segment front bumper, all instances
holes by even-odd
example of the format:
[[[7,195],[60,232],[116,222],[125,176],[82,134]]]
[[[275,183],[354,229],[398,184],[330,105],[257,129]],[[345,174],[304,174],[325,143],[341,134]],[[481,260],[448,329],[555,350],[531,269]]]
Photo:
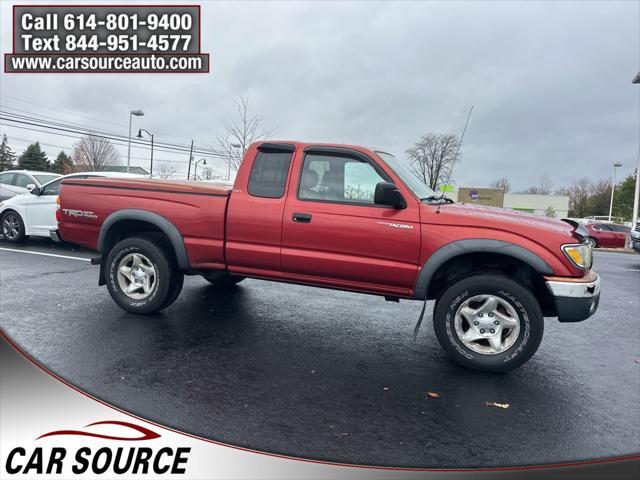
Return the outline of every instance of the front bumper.
[[[553,297],[559,322],[577,322],[585,320],[594,314],[598,307],[600,296],[600,277],[592,271],[582,278],[554,277],[545,277],[547,286]]]

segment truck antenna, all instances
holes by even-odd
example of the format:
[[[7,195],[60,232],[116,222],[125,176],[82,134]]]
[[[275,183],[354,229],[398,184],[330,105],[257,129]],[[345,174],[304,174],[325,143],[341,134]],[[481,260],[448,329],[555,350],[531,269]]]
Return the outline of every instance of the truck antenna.
[[[459,151],[463,141],[467,128],[474,106],[472,105],[468,114],[464,128],[459,143],[458,143],[455,155],[452,161],[451,167],[448,174],[447,179],[443,187],[443,191],[440,199],[443,199],[445,195],[445,190],[444,190],[447,186],[450,180],[453,169],[455,163],[458,158]],[[440,207],[442,204],[442,202],[439,202],[436,212],[438,215],[440,212]]]

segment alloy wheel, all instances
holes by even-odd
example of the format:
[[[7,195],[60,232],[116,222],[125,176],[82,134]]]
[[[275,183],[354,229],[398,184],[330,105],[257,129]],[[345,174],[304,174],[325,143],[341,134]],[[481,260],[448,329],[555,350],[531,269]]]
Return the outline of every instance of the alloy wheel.
[[[157,277],[156,270],[151,261],[145,256],[139,253],[132,253],[127,255],[119,262],[117,270],[117,279],[119,287],[123,293],[133,300],[143,300],[150,296],[157,287]]]
[[[10,213],[5,215],[2,222],[2,232],[5,238],[9,240],[14,240],[18,238],[20,234],[20,222],[15,214]]]
[[[477,353],[488,355],[493,355],[501,353],[512,347],[517,340],[520,330],[520,320],[513,306],[505,300],[497,296],[488,295],[477,295],[466,300],[457,310],[454,321],[455,331],[458,337],[466,347]]]

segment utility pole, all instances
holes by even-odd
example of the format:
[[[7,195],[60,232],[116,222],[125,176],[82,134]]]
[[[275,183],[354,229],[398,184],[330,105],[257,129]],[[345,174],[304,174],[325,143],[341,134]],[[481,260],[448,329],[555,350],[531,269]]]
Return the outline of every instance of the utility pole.
[[[632,225],[635,227],[638,220],[639,209],[640,189],[640,135],[639,137],[638,154],[636,170],[636,178],[635,187],[633,208]],[[640,84],[640,71],[634,78],[632,82],[634,84]],[[640,91],[639,93],[639,107],[640,105]]]
[[[193,149],[193,141],[192,139],[191,144],[189,158],[188,170],[187,179],[188,181],[190,178],[190,172],[192,159]]]
[[[616,172],[617,168],[622,166],[622,164],[620,163],[613,163],[614,171],[612,182],[612,188],[609,213],[608,220],[610,222],[611,222],[612,214],[612,210],[614,197],[614,193],[616,181]]]

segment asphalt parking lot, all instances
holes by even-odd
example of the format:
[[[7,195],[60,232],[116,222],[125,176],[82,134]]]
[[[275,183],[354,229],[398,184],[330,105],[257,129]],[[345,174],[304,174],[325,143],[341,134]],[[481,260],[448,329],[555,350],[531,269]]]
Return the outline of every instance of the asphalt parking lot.
[[[450,364],[440,349],[428,320],[415,343],[411,334],[421,306],[416,302],[387,303],[377,297],[251,280],[230,291],[218,291],[199,277],[187,277],[180,300],[160,314],[143,318],[124,313],[112,302],[105,287],[97,287],[97,269],[86,261],[92,254],[40,240],[16,247],[0,241],[0,327],[37,360],[73,384],[110,403],[161,424],[228,443],[283,454],[350,463],[415,467],[488,466],[552,463],[638,453],[640,449],[640,255],[596,252],[595,267],[602,277],[602,297],[598,313],[586,322],[566,325],[548,318],[541,348],[531,361],[507,375],[493,375],[467,371]],[[509,403],[509,409],[489,407],[487,402]],[[42,255],[6,250],[13,248],[48,254]]]

